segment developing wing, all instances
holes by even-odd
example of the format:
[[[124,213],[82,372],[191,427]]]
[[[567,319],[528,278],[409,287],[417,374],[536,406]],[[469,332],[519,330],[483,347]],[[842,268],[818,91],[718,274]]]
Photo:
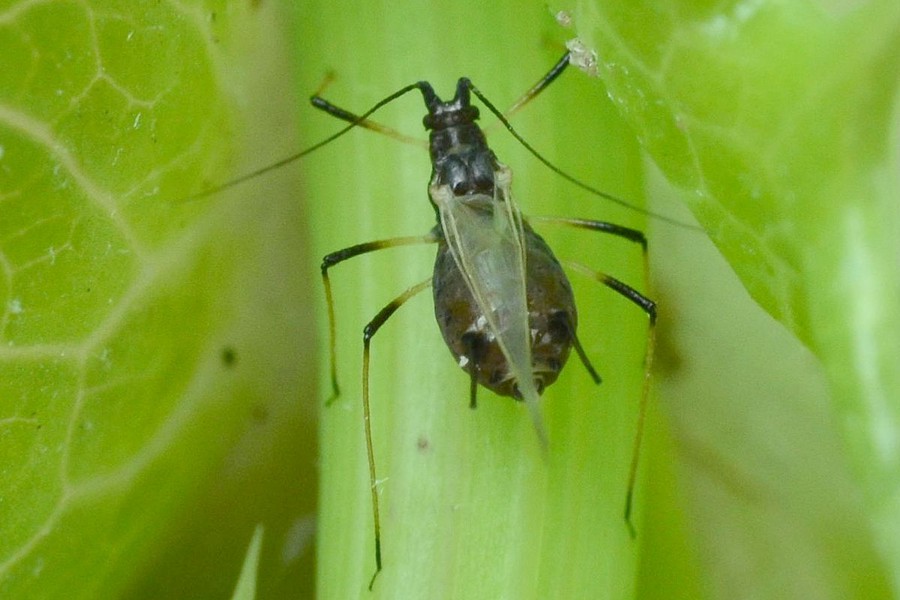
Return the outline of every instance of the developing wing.
[[[526,294],[526,259],[522,217],[510,194],[511,172],[503,166],[495,174],[495,197],[479,194],[458,197],[453,195],[448,186],[432,186],[429,192],[439,212],[443,232],[451,254],[481,312],[485,317],[488,329],[507,361],[510,374],[515,380],[520,394],[528,407],[542,445],[546,447],[546,435],[539,408],[539,394],[534,384],[531,349],[531,337]]]

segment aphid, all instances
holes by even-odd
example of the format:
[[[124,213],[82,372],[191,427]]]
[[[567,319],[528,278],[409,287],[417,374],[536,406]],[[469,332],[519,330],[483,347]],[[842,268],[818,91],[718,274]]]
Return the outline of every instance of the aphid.
[[[419,292],[432,287],[436,320],[448,348],[470,378],[470,407],[475,408],[478,385],[525,402],[544,449],[547,441],[538,403],[543,390],[557,379],[573,347],[594,381],[601,382],[577,338],[577,312],[571,285],[551,249],[523,217],[510,192],[512,172],[495,157],[476,121],[480,114],[469,98],[473,93],[528,150],[553,169],[572,181],[538,154],[513,129],[506,119],[466,77],[459,80],[453,100],[441,101],[429,83],[421,81],[396,91],[359,117],[314,95],[312,105],[351,124],[328,141],[357,125],[383,132],[390,130],[366,119],[380,107],[415,89],[422,94],[427,110],[423,123],[428,131],[432,173],[428,193],[437,217],[437,224],[428,234],[362,243],[325,256],[321,267],[328,307],[331,341],[332,382],[335,396],[339,393],[335,367],[335,324],[329,269],[350,258],[381,249],[403,245],[433,243],[438,246],[433,275],[404,292],[384,307],[363,330],[363,406],[375,532],[375,570],[369,588],[381,570],[380,521],[371,428],[368,377],[371,339],[396,310]],[[641,308],[649,318],[644,384],[640,404],[640,415],[627,491],[625,517],[630,530],[631,503],[652,358],[656,310],[655,303],[616,278],[582,268],[593,277]],[[552,219],[568,225],[616,235],[641,245],[646,269],[647,243],[643,232],[606,222],[576,219]],[[570,60],[568,52],[511,110],[516,110],[543,90],[564,71]]]
[[[311,99],[312,105],[349,124],[334,134],[299,153],[194,196],[207,196],[299,160],[358,126],[401,138],[400,134],[368,119],[376,110],[416,89],[422,94],[428,112],[423,122],[428,131],[432,172],[428,193],[438,223],[425,235],[387,239],[355,245],[324,256],[321,268],[329,317],[331,375],[334,399],[339,395],[336,371],[334,305],[328,269],[353,257],[391,247],[418,244],[438,244],[433,276],[407,289],[379,311],[363,330],[363,408],[375,537],[375,571],[370,582],[370,590],[382,566],[379,508],[371,428],[368,378],[371,340],[380,327],[409,299],[431,286],[437,323],[450,352],[470,377],[470,407],[475,408],[478,385],[525,402],[543,448],[548,446],[539,408],[540,394],[559,377],[573,347],[594,381],[601,382],[577,338],[577,312],[572,289],[558,259],[521,213],[511,194],[511,170],[496,159],[476,121],[480,111],[469,102],[472,93],[531,154],[560,176],[594,195],[681,227],[685,224],[640,208],[579,181],[549,162],[515,131],[507,119],[467,78],[460,78],[452,101],[442,101],[424,80],[401,88],[358,116],[315,95]],[[623,516],[633,537],[634,533],[630,518],[655,340],[656,304],[628,285],[604,273],[572,265],[638,306],[649,317],[644,376]],[[535,218],[617,236],[640,245],[647,275],[647,239],[641,231],[602,221],[565,218]],[[569,51],[504,114],[512,114],[549,86],[573,60]]]

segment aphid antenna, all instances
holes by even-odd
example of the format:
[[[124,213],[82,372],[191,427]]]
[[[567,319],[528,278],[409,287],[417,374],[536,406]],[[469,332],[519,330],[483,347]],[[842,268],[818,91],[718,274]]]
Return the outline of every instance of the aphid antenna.
[[[292,163],[314,152],[341,137],[353,129],[362,127],[385,133],[402,141],[413,140],[397,132],[395,137],[390,129],[368,121],[368,117],[384,106],[415,89],[421,89],[423,82],[416,82],[400,89],[378,102],[362,115],[357,116],[337,108],[317,96],[311,98],[313,105],[326,111],[341,119],[350,121],[350,123],[335,133],[309,147],[288,156],[282,159],[223,183],[184,198],[184,202],[201,199],[227,190]],[[412,143],[419,144],[417,140]]]
[[[270,164],[223,183],[184,198],[184,202],[201,199],[222,192],[299,160],[338,139],[353,129],[361,127],[387,135],[401,142],[419,146],[423,145],[422,141],[405,135],[391,128],[367,118],[386,105],[416,89],[426,96],[430,86],[427,82],[420,81],[405,86],[381,100],[364,113],[358,116],[332,104],[316,93],[310,99],[313,106],[349,123],[340,130],[311,146]],[[551,162],[535,149],[511,124],[508,117],[516,113],[560,76],[570,63],[570,52],[567,51],[551,70],[537,82],[503,114],[467,77],[460,80],[471,91],[525,149],[549,169],[572,184],[596,196],[635,212],[687,230],[705,232],[702,228],[635,205],[625,199],[596,188],[565,171]],[[331,75],[327,75],[319,90],[324,88],[330,80]]]
[[[613,203],[643,215],[654,218],[677,227],[695,231],[704,232],[702,228],[635,205],[622,198],[598,189],[584,182],[552,163],[540,153],[516,131],[506,116],[467,78],[463,78],[464,84],[500,122],[513,137],[531,154],[553,172],[578,187],[594,195]],[[561,74],[569,63],[568,51],[552,70],[515,103],[507,113],[511,114],[521,108]]]

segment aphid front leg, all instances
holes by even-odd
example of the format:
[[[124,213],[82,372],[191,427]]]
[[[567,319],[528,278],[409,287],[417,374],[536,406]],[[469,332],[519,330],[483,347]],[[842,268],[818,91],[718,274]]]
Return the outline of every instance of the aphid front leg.
[[[312,106],[329,114],[334,117],[354,124],[354,126],[361,127],[385,135],[401,142],[416,146],[425,147],[426,145],[421,139],[408,136],[390,127],[367,118],[362,118],[353,113],[334,104],[320,96],[321,90],[314,95],[310,99]]]
[[[527,91],[508,108],[503,114],[504,118],[508,119],[541,93],[563,73],[570,63],[570,55],[567,51],[548,72],[544,75]]]

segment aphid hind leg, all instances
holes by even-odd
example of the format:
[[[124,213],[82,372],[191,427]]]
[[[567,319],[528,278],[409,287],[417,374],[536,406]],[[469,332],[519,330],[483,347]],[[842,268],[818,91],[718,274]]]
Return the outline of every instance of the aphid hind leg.
[[[571,267],[599,281],[636,305],[649,316],[644,364],[645,370],[639,409],[637,427],[633,447],[626,497],[624,517],[632,537],[636,535],[631,519],[633,496],[649,393],[650,379],[655,348],[655,334],[657,314],[655,302],[635,290],[630,286],[606,274],[589,269],[579,264],[572,264]],[[649,282],[649,261],[646,235],[638,230],[607,222],[583,219],[548,217],[529,217],[529,221],[565,225],[616,236],[641,245],[644,279]]]
[[[363,333],[363,369],[362,373],[364,424],[370,480],[370,487],[372,503],[374,524],[376,570],[373,574],[368,587],[371,591],[377,576],[382,569],[381,552],[379,504],[376,483],[377,485],[370,415],[369,384],[370,342],[382,325],[404,304],[411,298],[431,286],[432,278],[429,278],[409,288],[380,310],[378,314],[365,326]]]
[[[339,397],[340,393],[336,369],[336,347],[334,302],[328,270],[332,267],[351,258],[364,254],[392,247],[438,242],[438,238],[433,231],[423,236],[408,236],[375,241],[351,246],[326,255],[323,259],[321,267],[321,272],[326,299],[329,324],[329,344],[330,372],[332,388],[332,396],[325,402],[328,406]]]
[[[623,282],[602,272],[595,271],[577,263],[569,263],[569,267],[593,278],[622,296],[637,306],[648,315],[648,324],[644,363],[644,375],[635,436],[632,449],[632,456],[627,487],[624,514],[624,518],[632,538],[636,537],[636,532],[631,519],[633,503],[633,495],[636,479],[650,388],[650,380],[655,349],[656,324],[657,316],[656,303]]]
[[[602,380],[587,356],[574,328],[572,324],[570,316],[566,313],[560,312],[563,322],[561,323],[566,329],[578,356],[584,366],[595,383],[599,385]]]
[[[657,312],[655,302],[644,296],[626,284],[609,276],[605,276],[601,282],[635,304],[647,314],[648,320],[647,339],[644,364],[645,369],[636,432],[633,444],[632,461],[629,471],[629,477],[624,515],[630,533],[633,539],[636,534],[631,518],[634,488],[635,484],[646,415],[655,346]]]
[[[649,261],[647,240],[645,234],[639,230],[622,226],[614,223],[593,220],[561,217],[529,216],[527,221],[569,226],[612,235],[637,243],[641,246],[643,266],[643,274],[645,283],[649,281]]]

